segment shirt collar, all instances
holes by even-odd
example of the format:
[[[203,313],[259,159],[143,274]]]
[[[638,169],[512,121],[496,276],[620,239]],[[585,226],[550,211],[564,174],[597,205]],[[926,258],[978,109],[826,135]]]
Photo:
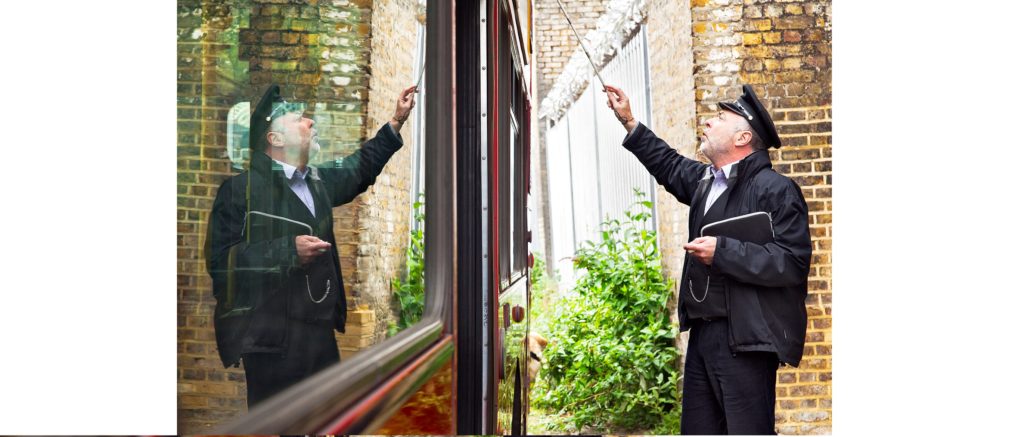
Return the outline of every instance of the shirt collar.
[[[737,161],[732,163],[724,165],[722,169],[726,178],[727,179],[728,179],[734,176],[732,169],[734,168],[734,166],[740,161]]]
[[[274,161],[281,166],[284,172],[285,178],[289,180],[293,178],[298,169],[296,167],[281,161],[275,159]],[[299,172],[300,179],[304,179],[310,171],[311,167],[307,166],[304,172]],[[314,171],[314,177],[316,174]]]
[[[729,164],[724,165],[721,169],[725,176],[726,180],[734,176],[732,169],[739,161],[734,162]],[[706,170],[705,178],[709,178],[713,175],[718,173],[714,169],[714,165],[709,165]]]

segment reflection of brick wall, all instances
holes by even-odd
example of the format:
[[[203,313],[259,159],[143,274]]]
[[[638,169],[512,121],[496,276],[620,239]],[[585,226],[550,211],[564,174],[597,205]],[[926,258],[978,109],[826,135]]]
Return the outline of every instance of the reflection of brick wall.
[[[237,27],[247,18],[248,11],[221,4],[214,7],[201,6],[201,1],[179,1],[178,6],[178,210],[178,429],[183,433],[196,433],[208,430],[210,425],[233,417],[245,408],[244,373],[239,369],[224,369],[217,354],[212,319],[214,301],[202,251],[206,236],[206,226],[216,191],[221,182],[232,173],[226,151],[227,111],[236,103],[250,99],[248,69],[243,62],[230,62],[231,48],[238,37]]]
[[[367,305],[375,311],[376,325],[373,341],[378,342],[384,339],[388,322],[395,320],[390,310],[391,290],[390,281],[405,270],[405,251],[409,241],[410,220],[411,160],[415,125],[411,116],[401,132],[405,145],[392,159],[372,187],[350,205],[360,210],[353,241],[358,245],[355,258],[357,270],[355,275],[346,277],[358,291],[359,302]],[[369,79],[367,118],[366,123],[367,133],[371,135],[392,117],[400,90],[415,84],[418,71],[414,71],[417,45],[417,21],[425,11],[418,6],[416,0],[389,0],[373,2],[371,57],[372,75]],[[417,97],[417,105],[423,105],[421,93]]]
[[[212,320],[214,301],[202,251],[210,208],[218,185],[233,173],[226,155],[226,119],[228,108],[239,102],[256,100],[270,82],[281,84],[284,97],[313,104],[308,110],[327,145],[318,161],[350,154],[390,116],[400,86],[368,79],[372,59],[375,75],[379,71],[405,83],[402,68],[410,68],[415,47],[415,26],[403,22],[382,28],[372,47],[385,47],[389,54],[378,56],[371,52],[369,0],[313,4],[264,0],[237,0],[233,3],[181,0],[178,9],[178,381],[179,403],[178,426],[182,434],[203,433],[246,410],[244,374],[241,369],[223,369],[217,355]],[[358,305],[381,303],[363,296],[390,296],[388,281],[404,263],[404,247],[408,243],[410,122],[403,130],[407,145],[389,163],[373,188],[349,205],[334,209],[336,234],[350,303],[347,333],[337,337],[344,358],[383,337],[373,310]],[[390,15],[414,18],[410,0],[373,18],[374,24]],[[386,99],[374,97],[375,93],[386,95]]]

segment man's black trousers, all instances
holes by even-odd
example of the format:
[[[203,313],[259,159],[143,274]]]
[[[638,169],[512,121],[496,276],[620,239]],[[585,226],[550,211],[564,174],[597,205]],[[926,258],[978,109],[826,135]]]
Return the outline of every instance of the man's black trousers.
[[[741,352],[734,355],[728,345],[728,322],[724,319],[711,321],[697,320],[691,329],[685,360],[682,400],[681,434],[722,434],[775,435],[774,423],[776,372],[778,368],[777,354],[770,352]]]
[[[277,393],[331,365],[340,361],[337,345],[334,335],[333,321],[314,324],[289,319],[286,326],[281,329],[288,329],[288,345],[285,353],[244,353],[242,361],[246,376],[247,390],[247,403],[250,409],[254,406]]]

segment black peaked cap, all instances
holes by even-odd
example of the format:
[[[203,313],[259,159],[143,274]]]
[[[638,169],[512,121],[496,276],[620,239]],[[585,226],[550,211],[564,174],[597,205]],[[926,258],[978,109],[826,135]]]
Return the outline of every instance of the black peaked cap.
[[[250,125],[249,138],[250,150],[254,151],[263,152],[266,146],[266,134],[272,119],[274,104],[283,101],[280,94],[280,87],[276,84],[272,84],[267,89],[255,107],[250,117]]]
[[[750,85],[742,85],[743,93],[737,100],[730,102],[718,102],[720,108],[737,114],[745,118],[767,147],[778,148],[782,145],[774,124],[768,112],[758,99]]]

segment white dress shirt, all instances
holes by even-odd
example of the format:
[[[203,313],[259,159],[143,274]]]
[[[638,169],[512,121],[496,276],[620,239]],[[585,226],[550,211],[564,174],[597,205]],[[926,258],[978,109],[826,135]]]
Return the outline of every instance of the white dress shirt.
[[[715,170],[713,166],[709,166],[707,169],[708,174],[713,176],[713,181],[709,190],[707,199],[705,203],[704,211],[705,215],[712,205],[717,199],[727,188],[727,179],[730,175],[732,168],[739,161],[724,165],[721,169]]]
[[[307,207],[312,215],[315,217],[315,206],[311,192],[305,178],[313,170],[311,178],[316,179],[318,178],[314,168],[307,166],[303,172],[299,172],[296,167],[280,161],[273,160],[280,165],[284,171],[284,175],[291,189]]]

